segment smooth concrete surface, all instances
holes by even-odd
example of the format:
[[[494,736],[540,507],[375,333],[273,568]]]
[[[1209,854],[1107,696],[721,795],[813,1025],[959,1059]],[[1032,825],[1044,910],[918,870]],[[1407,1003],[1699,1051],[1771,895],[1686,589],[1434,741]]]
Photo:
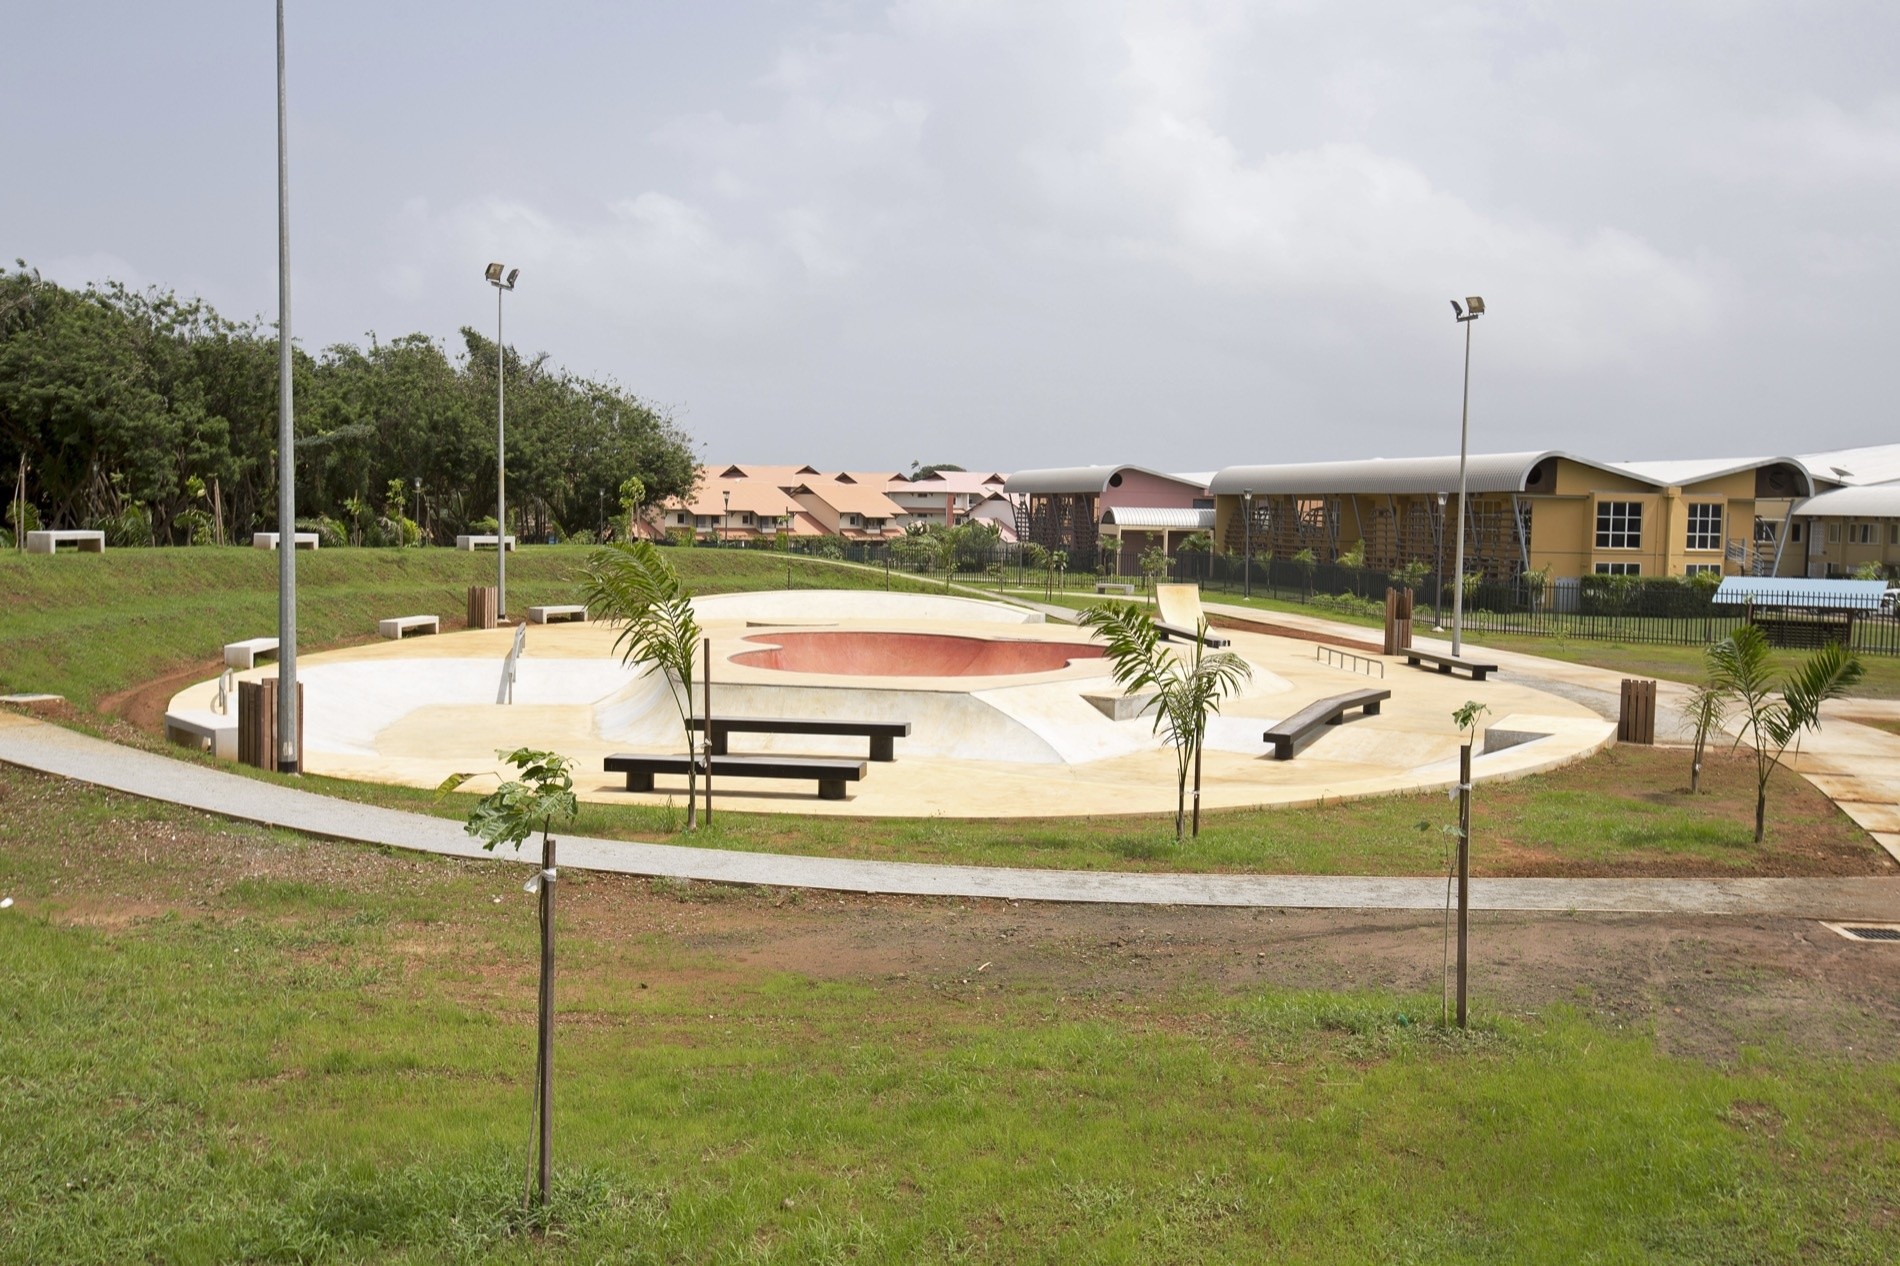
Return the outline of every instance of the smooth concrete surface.
[[[440,633],[440,621],[437,615],[412,615],[382,619],[378,623],[378,634],[386,639],[399,640],[407,633],[414,632],[424,635],[435,635]]]
[[[105,537],[102,530],[67,529],[63,530],[29,530],[26,535],[25,552],[29,554],[55,554],[61,544],[70,544],[78,552],[104,553],[105,547]]]
[[[320,534],[313,532],[294,532],[293,537],[293,548],[314,550],[320,548]],[[253,547],[268,550],[276,550],[279,546],[281,534],[273,532],[258,532],[253,534]]]
[[[1442,878],[1322,877],[1237,875],[1169,875],[978,868],[747,853],[561,836],[562,866],[688,880],[861,892],[1063,902],[1338,909],[1443,909],[1446,888]],[[499,857],[533,866],[538,859],[506,853],[488,854],[452,820],[361,805],[120,746],[16,714],[0,712],[0,761],[225,816],[333,838],[465,858]],[[1471,882],[1474,910],[1775,916],[1900,921],[1900,878],[1840,879],[1629,880],[1609,879],[1482,879]]]
[[[783,784],[722,778],[718,795],[724,808],[861,816],[1049,816],[1171,812],[1175,802],[1175,758],[1147,715],[1114,721],[1089,699],[1116,691],[1107,660],[1057,655],[1063,665],[1044,672],[868,677],[836,672],[789,672],[744,661],[775,638],[760,617],[804,621],[823,613],[834,630],[943,635],[994,642],[1077,644],[1081,636],[1071,626],[1022,622],[1035,612],[966,598],[802,589],[695,600],[713,651],[713,709],[744,714],[911,722],[912,736],[896,763],[881,764],[842,801],[824,801]],[[630,793],[601,764],[613,752],[676,752],[685,748],[675,695],[667,679],[623,667],[614,656],[611,625],[534,626],[528,633],[511,706],[493,703],[514,629],[456,632],[414,643],[384,643],[304,656],[307,766],[314,773],[433,787],[451,773],[490,767],[494,750],[527,744],[559,751],[577,760],[577,794],[605,802],[663,803],[680,792]],[[1315,700],[1366,684],[1367,677],[1314,660],[1310,642],[1239,631],[1233,647],[1253,668],[1252,680],[1212,718],[1203,765],[1202,804],[1210,808],[1288,804],[1452,786],[1460,739],[1450,717],[1477,689],[1469,681],[1389,671],[1394,694],[1381,713],[1333,727],[1291,762],[1273,762],[1261,735],[1268,726]],[[1513,777],[1567,763],[1611,741],[1614,728],[1584,705],[1526,685],[1492,681],[1482,685],[1488,724],[1540,737],[1476,757],[1479,778]],[[747,749],[771,754],[852,755],[851,739],[766,735]],[[210,706],[214,681],[183,690],[171,703],[177,712]],[[776,635],[781,641],[821,631],[797,622]],[[692,710],[704,705],[696,682]]]
[[[241,671],[252,669],[260,658],[277,655],[280,648],[279,639],[274,637],[259,637],[226,644],[223,648],[223,659],[228,668]]]

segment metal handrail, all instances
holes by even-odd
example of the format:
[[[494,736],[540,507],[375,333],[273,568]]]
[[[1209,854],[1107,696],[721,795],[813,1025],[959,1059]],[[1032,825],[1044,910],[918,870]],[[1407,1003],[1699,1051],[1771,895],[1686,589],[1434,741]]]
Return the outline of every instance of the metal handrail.
[[[524,620],[516,629],[511,649],[504,663],[497,699],[497,704],[513,704],[513,690],[516,679],[518,660],[525,648],[525,634],[527,625]]]
[[[1316,659],[1335,667],[1371,675],[1376,667],[1378,676],[1383,680],[1385,666],[1382,661],[1322,644],[1315,647]]]

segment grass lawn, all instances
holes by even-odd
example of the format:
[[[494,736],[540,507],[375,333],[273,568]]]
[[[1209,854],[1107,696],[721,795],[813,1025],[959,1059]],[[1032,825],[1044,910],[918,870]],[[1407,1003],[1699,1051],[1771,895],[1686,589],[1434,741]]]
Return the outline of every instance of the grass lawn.
[[[1750,1026],[1817,976],[1857,978],[1821,959],[1730,964],[1747,926],[1687,927],[1653,942],[1615,920],[1479,921],[1500,965],[1479,972],[1470,1035],[1437,1029],[1438,995],[1389,985],[1420,974],[1357,951],[1318,988],[1307,984],[1337,923],[1263,920],[1263,913],[1094,912],[672,888],[618,877],[562,874],[555,1129],[557,1192],[551,1223],[525,1226],[519,1210],[532,1062],[534,916],[517,868],[409,857],[256,829],[0,769],[0,888],[18,903],[0,916],[7,984],[0,1096],[0,1260],[25,1262],[630,1261],[809,1262],[1495,1261],[1888,1262],[1900,1255],[1891,1173],[1900,1153],[1900,1078],[1892,997],[1812,994],[1786,1019],[1802,1046]],[[1659,1035],[1684,1022],[1676,982],[1704,990],[1690,1006],[1744,1026],[1720,1051],[1686,1053]],[[1437,926],[1389,933],[1436,974]],[[1847,1048],[1820,1045],[1821,1016],[1847,1016]],[[1780,926],[1753,943],[1788,956],[1798,940]],[[1539,969],[1511,985],[1523,956]]]
[[[866,819],[716,812],[712,825],[684,834],[684,798],[673,808],[584,804],[573,834],[733,849],[972,865],[1097,870],[1409,875],[1445,874],[1456,808],[1440,793],[1353,800],[1317,807],[1213,811],[1204,815],[1201,837],[1173,844],[1171,815],[1041,819]],[[1495,876],[1890,874],[1895,865],[1865,832],[1804,779],[1777,772],[1770,791],[1768,840],[1753,844],[1753,766],[1746,754],[1712,753],[1705,761],[1702,794],[1687,794],[1687,752],[1621,745],[1577,765],[1511,782],[1484,784],[1473,798],[1473,874]],[[456,818],[465,818],[472,797],[459,794],[442,801],[419,789],[310,777],[298,784],[337,797]],[[244,769],[246,775],[275,780],[276,774]]]
[[[108,695],[186,667],[217,660],[225,643],[277,630],[277,557],[273,552],[234,547],[113,550],[102,554],[0,555],[0,693],[27,691],[59,693],[86,710]],[[298,553],[299,645],[307,651],[374,638],[377,618],[429,612],[442,616],[444,629],[465,627],[467,588],[495,582],[495,556],[440,549],[344,549]],[[766,552],[693,548],[665,552],[695,593],[798,587],[883,588],[884,573]],[[573,601],[573,575],[589,547],[534,545],[509,555],[509,608],[522,616],[528,606]],[[929,584],[894,574],[892,587],[928,591]]]
[[[1570,662],[1587,664],[1633,675],[1696,683],[1706,676],[1705,649],[1699,646],[1633,644],[1498,634],[1472,634],[1474,644]],[[1900,657],[1862,655],[1863,679],[1850,694],[1854,697],[1885,699],[1900,698]],[[1779,650],[1770,654],[1777,677],[1788,672],[1805,659],[1802,651]]]

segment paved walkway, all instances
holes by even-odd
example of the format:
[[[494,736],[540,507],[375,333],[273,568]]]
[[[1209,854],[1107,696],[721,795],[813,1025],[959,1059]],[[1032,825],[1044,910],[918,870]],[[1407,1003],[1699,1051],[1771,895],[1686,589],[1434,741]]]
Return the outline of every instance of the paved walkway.
[[[1441,909],[1445,900],[1445,881],[1431,878],[1136,874],[947,866],[751,853],[561,836],[560,864],[583,869],[680,879],[874,893],[1067,902],[1338,909]],[[0,761],[225,816],[332,838],[467,858],[488,857],[454,820],[352,803],[115,744],[10,713],[0,713]],[[1618,912],[1900,920],[1900,878],[1841,879],[1624,880],[1620,879],[1483,879],[1472,883],[1473,907],[1480,910]]]

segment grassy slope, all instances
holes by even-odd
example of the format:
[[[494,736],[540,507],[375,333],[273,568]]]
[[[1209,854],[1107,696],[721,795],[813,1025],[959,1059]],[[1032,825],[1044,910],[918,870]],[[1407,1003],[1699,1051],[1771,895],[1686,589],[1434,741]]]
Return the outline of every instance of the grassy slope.
[[[277,555],[243,548],[109,551],[101,555],[0,556],[0,693],[39,691],[61,694],[86,709],[103,696],[187,666],[218,660],[224,642],[276,633]],[[495,556],[448,550],[349,549],[298,554],[299,645],[309,650],[374,637],[377,618],[414,613],[438,613],[447,627],[464,627],[468,586],[495,583]],[[786,587],[788,561],[781,556],[745,551],[678,549],[667,552],[692,589],[702,593]],[[573,601],[572,573],[586,555],[585,547],[529,547],[509,557],[509,607],[520,613],[529,605]],[[883,587],[884,575],[803,558],[790,561],[792,583],[800,587]],[[928,587],[896,576],[893,586]]]
[[[0,838],[0,889],[37,899],[0,919],[0,959],[8,964],[6,1071],[0,1077],[0,1261],[1103,1261],[1893,1261],[1900,1253],[1890,1182],[1900,1124],[1900,1069],[1756,1047],[1726,1066],[1663,1054],[1645,1033],[1564,1008],[1492,1020],[1479,983],[1478,1028],[1460,1039],[1417,1020],[1437,1013],[1436,997],[1291,992],[1263,984],[1073,995],[987,978],[817,980],[746,965],[736,947],[668,931],[667,906],[630,881],[565,875],[556,1098],[556,1223],[545,1241],[518,1233],[532,1036],[534,916],[511,868],[401,857],[242,827],[13,773],[0,775],[13,829]]]

